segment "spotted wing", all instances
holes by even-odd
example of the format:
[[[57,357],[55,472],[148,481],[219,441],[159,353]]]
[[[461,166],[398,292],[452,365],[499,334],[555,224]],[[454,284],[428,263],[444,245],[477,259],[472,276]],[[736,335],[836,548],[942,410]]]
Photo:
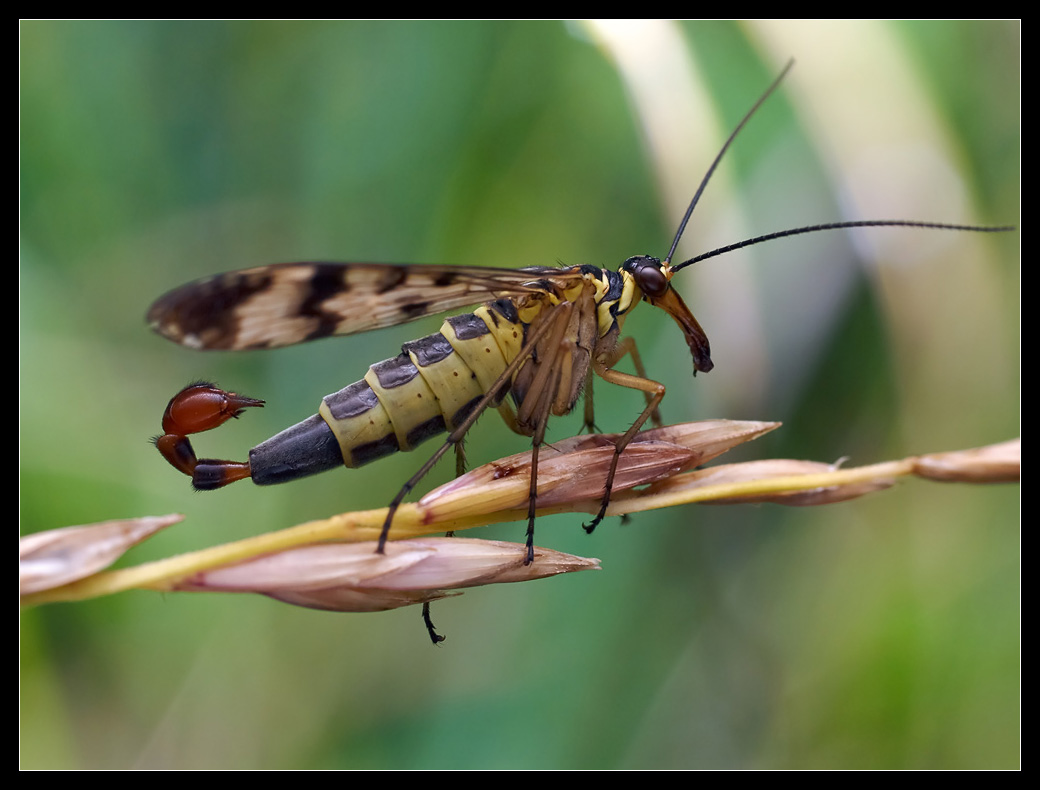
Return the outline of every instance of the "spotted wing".
[[[546,268],[519,270],[466,267],[346,263],[295,263],[271,265],[228,273],[192,282],[164,295],[151,306],[147,318],[153,329],[170,340],[193,348],[235,350],[279,347],[334,335],[351,334],[407,322],[426,316],[486,301],[542,291],[537,279],[551,277],[556,280],[573,276],[569,270]]]

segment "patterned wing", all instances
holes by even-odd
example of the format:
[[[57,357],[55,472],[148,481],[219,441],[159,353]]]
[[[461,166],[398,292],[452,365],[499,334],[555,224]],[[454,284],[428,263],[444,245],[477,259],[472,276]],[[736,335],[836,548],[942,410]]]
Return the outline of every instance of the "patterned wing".
[[[569,270],[542,268],[519,270],[467,267],[347,263],[293,263],[266,266],[227,273],[192,282],[162,296],[149,310],[147,320],[154,330],[177,343],[199,349],[237,350],[280,347],[333,335],[351,334],[407,322],[426,316],[486,301],[542,291],[538,278],[562,279],[573,276]]]

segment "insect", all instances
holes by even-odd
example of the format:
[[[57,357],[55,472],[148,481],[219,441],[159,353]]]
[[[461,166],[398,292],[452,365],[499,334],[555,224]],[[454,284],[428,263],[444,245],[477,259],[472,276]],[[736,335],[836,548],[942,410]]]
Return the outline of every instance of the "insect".
[[[674,264],[671,258],[705,186],[734,138],[788,72],[790,63],[729,135],[696,191],[664,259],[644,255],[627,258],[616,271],[586,265],[563,268],[504,269],[359,263],[296,263],[272,265],[228,273],[190,283],[161,297],[150,309],[147,320],[161,335],[191,348],[241,350],[277,347],[326,337],[364,332],[483,302],[475,312],[447,318],[439,332],[405,344],[400,355],[371,366],[364,378],[323,399],[318,413],[251,449],[247,463],[197,458],[187,435],[214,428],[261,402],[200,382],[185,388],[168,403],[156,447],[175,468],[190,476],[196,489],[211,490],[248,477],[260,485],[285,482],[340,466],[357,467],[447,432],[446,441],[402,488],[391,503],[376,549],[382,553],[398,505],[451,446],[457,446],[477,418],[490,407],[498,410],[511,430],[532,438],[532,457],[527,536],[527,563],[532,562],[538,459],[549,416],[570,413],[593,377],[644,393],[646,406],[619,440],[605,480],[599,512],[585,528],[590,533],[605,516],[619,457],[648,419],[656,422],[665,387],[646,376],[633,339],[619,335],[626,316],[643,300],[664,310],[677,322],[690,350],[695,375],[713,370],[708,337],[670,282],[676,272],[699,261],[771,239],[825,230],[869,226],[902,226],[971,231],[996,231],[1009,229],[894,220],[840,222],[796,228],[753,238]],[[635,375],[614,368],[627,355],[633,360]],[[586,423],[591,429],[592,413],[586,400]]]

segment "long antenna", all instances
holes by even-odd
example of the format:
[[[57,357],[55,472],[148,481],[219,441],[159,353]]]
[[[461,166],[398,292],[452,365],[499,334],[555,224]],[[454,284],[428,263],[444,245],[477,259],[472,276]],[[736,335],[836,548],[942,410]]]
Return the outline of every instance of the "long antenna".
[[[1015,230],[1015,226],[975,226],[900,220],[864,220],[862,221],[849,221],[821,224],[780,231],[752,238],[722,247],[699,255],[670,268],[674,272],[703,260],[715,257],[739,249],[763,242],[785,237],[821,231],[861,227],[909,227],[979,232],[1003,232]]]
[[[665,266],[669,264],[691,216],[707,184],[717,167],[721,159],[737,135],[762,104],[776,89],[795,63],[791,58],[779,75],[745,115],[727,139],[706,173],[688,207],[676,233],[667,256],[664,261]]]
[[[792,58],[785,66],[779,75],[745,115],[727,139],[703,178],[680,224],[664,262],[671,273],[703,260],[766,241],[813,232],[861,227],[909,227],[977,232],[1003,232],[1015,230],[1015,226],[1003,226],[989,227],[901,220],[878,220],[848,221],[820,224],[780,231],[748,239],[707,252],[676,265],[671,265],[672,258],[689,220],[708,182],[726,151],[737,135],[762,104],[776,89],[795,63]]]

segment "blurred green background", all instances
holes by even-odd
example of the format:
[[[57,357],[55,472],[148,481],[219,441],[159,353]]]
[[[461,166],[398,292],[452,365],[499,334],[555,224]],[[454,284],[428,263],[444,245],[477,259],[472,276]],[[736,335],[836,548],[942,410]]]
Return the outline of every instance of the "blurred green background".
[[[268,407],[195,442],[200,454],[243,459],[251,446],[317,410],[318,402],[438,323],[434,321],[272,352],[197,354],[151,335],[142,319],[151,301],[175,285],[219,271],[287,260],[348,260],[510,266],[592,263],[612,267],[632,254],[665,254],[680,215],[725,135],[792,55],[797,67],[734,144],[687,232],[680,255],[792,226],[859,217],[1019,224],[1020,26],[1017,22],[776,24],[339,23],[31,22],[21,24],[20,513],[22,533],[113,518],[179,512],[188,519],[132,552],[127,562],[146,561],[354,509],[384,506],[423,459],[421,452],[268,490],[246,484],[200,496],[149,445],[169,396],[197,377],[267,400]],[[589,538],[574,515],[539,522],[538,544],[603,559],[603,572],[471,591],[433,610],[446,644],[430,647],[416,608],[375,615],[339,615],[294,608],[258,597],[135,593],[26,611],[21,616],[21,766],[37,768],[1010,768],[1020,764],[1019,488],[943,486],[913,480],[874,497],[827,508],[690,507],[606,522]],[[784,420],[785,428],[739,452],[739,458],[800,457],[857,464],[1001,441],[1019,434],[1019,233],[987,238],[913,230],[859,235],[823,234],[776,242],[695,266],[679,287],[711,338],[716,370],[693,381],[689,354],[669,318],[643,307],[625,326],[639,341],[649,373],[669,386],[663,414],[669,422],[716,417]],[[473,464],[523,449],[525,442],[488,416],[467,444]],[[639,412],[641,397],[601,385],[596,392],[599,427],[622,431]],[[475,535],[523,541],[523,525],[505,525]],[[573,435],[579,418],[556,421],[553,437]],[[878,202],[858,191],[874,179]]]

